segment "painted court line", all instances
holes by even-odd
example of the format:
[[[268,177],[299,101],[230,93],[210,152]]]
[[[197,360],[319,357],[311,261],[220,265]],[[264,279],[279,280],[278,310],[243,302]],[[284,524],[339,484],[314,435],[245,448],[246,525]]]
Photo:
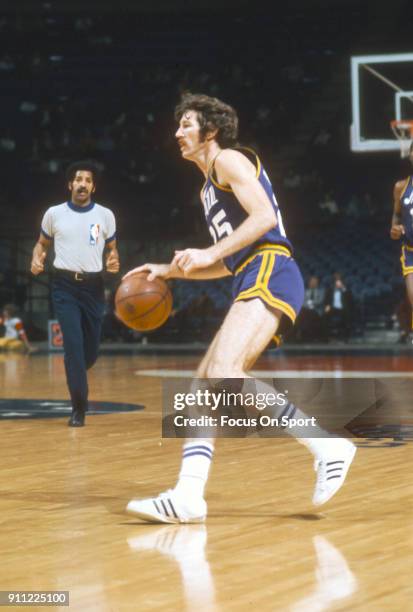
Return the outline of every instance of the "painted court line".
[[[251,372],[252,375],[258,378],[353,378],[357,379],[370,378],[413,378],[413,372],[394,372],[372,371],[351,371],[335,370],[331,371],[323,370],[262,370]],[[192,378],[195,374],[195,370],[151,369],[146,370],[138,370],[133,373],[137,376],[157,377],[166,378]]]

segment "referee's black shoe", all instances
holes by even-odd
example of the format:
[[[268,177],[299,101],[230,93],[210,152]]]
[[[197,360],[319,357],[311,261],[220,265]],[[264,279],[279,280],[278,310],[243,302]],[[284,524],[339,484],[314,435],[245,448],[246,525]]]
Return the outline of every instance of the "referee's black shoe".
[[[85,424],[85,412],[82,410],[72,408],[72,413],[70,418],[67,424],[71,427],[83,427]]]

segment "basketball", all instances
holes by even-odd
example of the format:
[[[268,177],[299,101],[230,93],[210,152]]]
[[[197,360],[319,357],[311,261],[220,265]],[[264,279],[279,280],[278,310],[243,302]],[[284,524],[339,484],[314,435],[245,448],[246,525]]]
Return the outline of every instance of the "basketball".
[[[115,314],[125,325],[135,330],[142,331],[150,331],[159,328],[168,318],[171,312],[173,301],[171,292],[166,282],[162,278],[157,278],[152,281],[148,281],[148,272],[138,272],[123,280],[116,291],[115,298]]]

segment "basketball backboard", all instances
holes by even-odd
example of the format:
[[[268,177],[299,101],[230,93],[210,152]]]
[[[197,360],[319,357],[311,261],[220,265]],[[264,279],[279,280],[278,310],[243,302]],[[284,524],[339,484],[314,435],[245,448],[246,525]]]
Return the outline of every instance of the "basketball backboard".
[[[389,125],[392,120],[413,119],[413,52],[411,53],[353,56],[351,60],[352,123],[350,131],[351,149],[356,152],[391,151],[400,151],[400,144]]]

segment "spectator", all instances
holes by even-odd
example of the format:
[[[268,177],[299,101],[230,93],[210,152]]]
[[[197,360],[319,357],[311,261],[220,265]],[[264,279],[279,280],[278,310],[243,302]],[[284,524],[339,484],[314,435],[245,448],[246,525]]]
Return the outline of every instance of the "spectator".
[[[336,272],[334,278],[332,285],[326,290],[324,306],[325,318],[327,329],[329,334],[337,336],[337,338],[344,341],[348,341],[351,333],[354,311],[354,304],[352,292],[345,284],[340,273]]]
[[[357,219],[361,217],[362,215],[361,207],[361,203],[359,198],[356,194],[352,194],[349,201],[345,211],[346,216],[350,218]]]
[[[411,331],[411,322],[412,312],[409,300],[405,296],[402,301],[397,304],[395,312],[393,316],[394,319],[397,320],[400,331],[400,335],[398,341],[399,344],[405,344],[408,342]]]
[[[338,206],[336,201],[334,198],[333,193],[329,190],[324,196],[322,200],[321,200],[319,204],[319,208],[324,211],[326,211],[332,216],[337,215],[339,212]]]
[[[11,153],[15,151],[16,147],[16,142],[13,136],[9,133],[4,136],[0,137],[0,151],[7,153]]]
[[[326,335],[322,323],[324,300],[324,290],[319,285],[319,278],[316,276],[311,276],[308,283],[308,286],[305,292],[304,304],[297,321],[297,339],[306,342],[320,341],[326,339]]]
[[[6,53],[0,59],[0,71],[6,72],[10,72],[14,70],[15,68],[15,63],[11,56],[10,55]]]
[[[370,193],[369,192],[365,192],[362,197],[361,202],[361,210],[362,216],[368,218],[374,218],[377,212],[377,207]]]
[[[299,188],[301,185],[302,179],[300,174],[296,172],[291,168],[290,168],[287,173],[284,179],[283,183],[286,189],[290,190],[294,190]]]
[[[318,206],[320,218],[320,223],[324,223],[328,224],[334,221],[337,217],[339,213],[339,209],[336,200],[335,200],[332,192],[326,192],[323,198],[319,201]]]
[[[322,146],[326,146],[329,142],[331,139],[331,134],[326,128],[322,128],[318,133],[315,138],[314,141],[314,145]]]
[[[17,307],[13,304],[8,304],[4,306],[0,319],[0,323],[4,326],[4,336],[0,338],[0,350],[7,350],[18,351],[26,349],[27,352],[31,353],[36,350],[30,343],[25,332],[22,320],[17,315]]]
[[[324,294],[324,289],[319,286],[319,280],[318,276],[310,276],[308,287],[305,292],[305,296],[304,305],[307,309],[312,310],[321,316],[323,312]]]

